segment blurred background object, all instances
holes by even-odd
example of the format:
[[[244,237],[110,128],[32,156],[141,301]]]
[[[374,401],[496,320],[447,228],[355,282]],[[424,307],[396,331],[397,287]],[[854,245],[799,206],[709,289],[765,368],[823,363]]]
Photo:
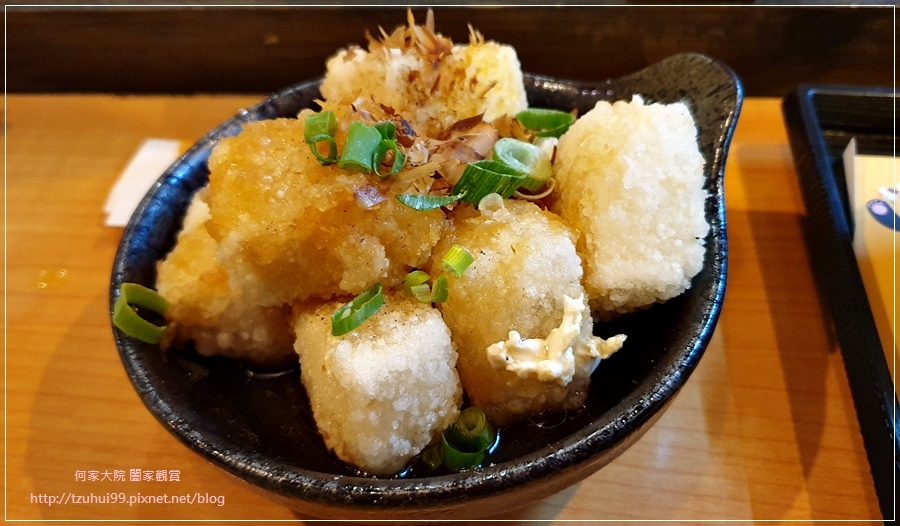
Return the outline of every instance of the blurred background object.
[[[165,3],[150,8],[110,4],[90,7],[49,6],[8,7],[6,12],[7,90],[13,93],[75,92],[80,93],[267,93],[306,79],[322,76],[325,58],[349,43],[365,45],[364,29],[377,36],[379,26],[389,30],[406,22],[406,8],[397,6],[345,7],[254,6],[230,7],[202,7]],[[800,83],[893,85],[893,7],[872,1],[862,5],[774,6],[765,1],[713,6],[670,7],[642,4],[607,6],[544,6],[494,7],[471,5],[434,7],[437,28],[456,42],[467,42],[469,22],[491,39],[519,48],[523,70],[573,80],[601,80],[633,72],[673,54],[688,51],[704,53],[729,64],[743,81],[747,96],[782,96]],[[424,22],[427,7],[412,7],[415,18]]]

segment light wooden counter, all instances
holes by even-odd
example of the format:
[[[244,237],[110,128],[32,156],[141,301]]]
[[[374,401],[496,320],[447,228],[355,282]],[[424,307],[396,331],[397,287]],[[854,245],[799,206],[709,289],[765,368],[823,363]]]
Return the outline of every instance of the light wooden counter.
[[[55,520],[66,519],[245,519],[300,520],[296,514],[273,503],[197,456],[165,431],[144,407],[128,381],[114,346],[107,311],[108,280],[121,229],[105,227],[102,209],[110,187],[142,141],[153,136],[193,141],[241,108],[257,101],[252,97],[9,96],[6,114],[6,211],[5,498],[7,519]],[[703,360],[667,413],[634,447],[583,483],[501,518],[543,520],[551,523],[572,519],[739,519],[770,520],[881,519],[844,369],[821,296],[817,293],[802,235],[804,209],[777,99],[746,100],[725,172],[730,256],[726,299],[717,330]],[[194,494],[224,496],[224,504],[89,504],[47,505],[47,495]],[[167,479],[176,472],[179,480],[129,482],[132,469],[166,472]],[[77,480],[93,473],[102,481]]]

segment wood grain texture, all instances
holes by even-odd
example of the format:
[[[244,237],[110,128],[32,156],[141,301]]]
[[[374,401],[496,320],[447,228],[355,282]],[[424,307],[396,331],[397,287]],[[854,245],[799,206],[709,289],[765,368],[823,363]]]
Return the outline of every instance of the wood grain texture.
[[[843,165],[843,154],[851,138],[855,138],[858,154],[876,153],[891,156],[896,150],[892,119],[895,100],[888,89],[881,94],[856,92],[851,96],[839,88],[832,92],[825,87],[814,91],[801,88],[785,99],[783,106],[788,134],[806,208],[806,226],[808,251],[812,260],[821,264],[813,265],[814,275],[834,321],[836,338],[843,354],[850,385],[883,514],[892,517],[896,494],[896,480],[900,465],[880,461],[894,456],[898,446],[893,418],[897,402],[891,365],[885,362],[885,356],[893,356],[891,341],[883,346],[862,275],[867,265],[858,263],[853,247],[853,213],[848,209],[849,189]],[[855,121],[849,117],[854,110],[858,114]]]
[[[364,30],[377,35],[379,25],[389,30],[406,22],[404,7],[311,8],[289,7],[211,8],[169,6],[152,8],[9,8],[7,15],[7,89],[12,92],[209,93],[265,93],[324,73],[324,59],[350,43],[365,44]],[[743,80],[748,95],[781,97],[800,83],[893,85],[893,8],[740,6],[696,7],[629,6],[579,7],[525,7],[511,8],[483,7],[435,7],[437,29],[458,42],[466,42],[470,22],[490,39],[517,47],[524,70],[568,79],[597,81],[629,73],[679,52],[701,52],[728,63]],[[415,8],[419,21],[424,21],[425,8]]]
[[[102,205],[116,177],[145,137],[164,137],[191,141],[258,97],[209,97],[13,96],[7,100],[7,347],[6,351],[7,519],[57,520],[68,519],[248,519],[291,520],[305,518],[270,502],[250,488],[201,459],[168,434],[143,407],[125,375],[112,340],[107,311],[108,274],[122,229],[103,227]],[[725,173],[730,247],[729,281],[723,311],[711,344],[695,373],[658,423],[621,457],[578,485],[499,518],[541,520],[550,525],[576,519],[880,520],[880,514],[841,358],[814,282],[801,230],[805,214],[777,99],[748,99],[745,104]],[[63,495],[68,492],[78,495],[117,493],[149,495],[198,493],[225,496],[224,505],[98,504],[48,506],[34,501],[42,494]],[[179,482],[76,481],[77,470],[136,470],[179,470]],[[46,273],[64,269],[65,275],[48,281]]]

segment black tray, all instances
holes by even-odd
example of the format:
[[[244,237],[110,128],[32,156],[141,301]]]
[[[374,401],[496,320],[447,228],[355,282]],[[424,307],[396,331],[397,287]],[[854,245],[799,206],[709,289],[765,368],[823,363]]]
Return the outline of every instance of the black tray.
[[[895,119],[894,107],[897,97],[891,89],[819,85],[803,85],[783,99],[783,110],[791,147],[807,212],[805,230],[816,282],[828,302],[846,370],[882,514],[885,520],[895,519],[895,481],[900,468],[898,457],[897,397],[852,246],[853,229],[842,155],[851,138],[856,138],[859,153],[891,155],[896,154]]]

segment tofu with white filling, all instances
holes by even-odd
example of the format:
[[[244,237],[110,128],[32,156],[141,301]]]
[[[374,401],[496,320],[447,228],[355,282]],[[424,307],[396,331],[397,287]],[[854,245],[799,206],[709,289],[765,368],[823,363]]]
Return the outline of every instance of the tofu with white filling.
[[[484,205],[480,211],[463,204],[453,211],[454,232],[438,242],[431,271],[432,276],[441,270],[441,258],[454,243],[466,248],[475,259],[461,277],[449,276],[449,298],[440,308],[460,353],[458,368],[463,386],[471,403],[482,408],[492,423],[500,425],[547,410],[576,408],[584,404],[591,374],[601,360],[619,349],[625,340],[623,334],[605,341],[592,335],[593,324],[581,282],[582,266],[574,244],[574,235],[558,216],[525,201],[497,201],[494,207]]]

